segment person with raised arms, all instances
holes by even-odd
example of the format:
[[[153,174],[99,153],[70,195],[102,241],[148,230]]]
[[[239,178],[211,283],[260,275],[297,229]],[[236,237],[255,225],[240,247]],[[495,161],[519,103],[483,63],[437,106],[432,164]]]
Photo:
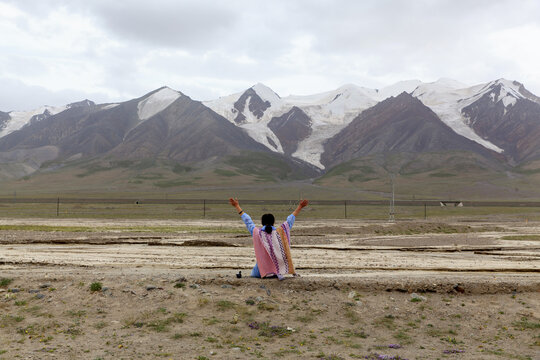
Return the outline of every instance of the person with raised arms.
[[[297,207],[292,214],[288,216],[286,221],[277,228],[274,227],[275,217],[271,214],[264,214],[261,219],[262,227],[256,227],[250,216],[241,209],[237,198],[230,198],[229,201],[232,206],[235,207],[245,224],[253,239],[255,253],[256,259],[256,263],[251,273],[252,277],[262,278],[276,276],[282,281],[285,274],[291,274],[297,277],[292,260],[290,249],[290,231],[295,221],[296,217],[304,207],[308,206],[309,200],[301,200]]]

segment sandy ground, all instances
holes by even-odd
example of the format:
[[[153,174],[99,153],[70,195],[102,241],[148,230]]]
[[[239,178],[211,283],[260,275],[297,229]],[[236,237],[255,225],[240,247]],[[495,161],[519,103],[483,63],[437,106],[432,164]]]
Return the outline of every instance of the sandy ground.
[[[365,223],[358,221],[337,221],[297,222],[293,229],[293,256],[300,278],[259,280],[247,277],[254,262],[250,238],[242,234],[217,232],[222,226],[231,226],[218,221],[136,221],[0,219],[0,225],[28,224],[66,226],[204,226],[217,231],[164,233],[101,231],[82,233],[19,231],[0,231],[0,310],[0,359],[255,359],[259,358],[316,359],[424,359],[540,359],[540,240],[502,240],[503,235],[540,235],[540,223],[477,223],[473,225],[430,223]],[[91,291],[91,283],[100,283],[102,289]]]

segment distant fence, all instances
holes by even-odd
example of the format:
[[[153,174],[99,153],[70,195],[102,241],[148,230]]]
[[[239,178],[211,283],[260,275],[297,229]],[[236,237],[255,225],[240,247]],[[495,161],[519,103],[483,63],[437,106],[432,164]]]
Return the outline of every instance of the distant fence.
[[[9,198],[0,198],[0,217],[61,217],[130,218],[206,218],[210,219],[231,218],[237,215],[226,199],[174,199],[152,198]],[[445,200],[395,200],[398,218],[426,218],[432,216],[458,214],[485,215],[483,214],[524,212],[531,214],[540,210],[540,202],[468,201],[461,201],[463,208],[440,209]],[[310,200],[310,206],[303,211],[303,218],[348,219],[358,218],[380,220],[389,218],[389,200]],[[299,200],[249,200],[240,199],[241,205],[247,212],[255,216],[267,212],[271,212],[280,218],[289,215],[296,207]],[[524,210],[514,210],[520,207]]]

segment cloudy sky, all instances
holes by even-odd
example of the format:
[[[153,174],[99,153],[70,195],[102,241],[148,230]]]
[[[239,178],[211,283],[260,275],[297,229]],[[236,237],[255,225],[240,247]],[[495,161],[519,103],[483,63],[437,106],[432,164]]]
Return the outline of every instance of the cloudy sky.
[[[43,105],[60,105],[88,98],[100,103],[121,101],[138,97],[165,84],[198,100],[206,100],[241,91],[261,81],[283,96],[291,94],[311,94],[333,89],[347,83],[374,88],[386,86],[401,80],[418,79],[427,82],[443,77],[452,78],[471,85],[504,77],[521,82],[534,93],[540,96],[540,1],[532,0],[357,0],[132,0],[0,0],[0,111],[30,109]]]

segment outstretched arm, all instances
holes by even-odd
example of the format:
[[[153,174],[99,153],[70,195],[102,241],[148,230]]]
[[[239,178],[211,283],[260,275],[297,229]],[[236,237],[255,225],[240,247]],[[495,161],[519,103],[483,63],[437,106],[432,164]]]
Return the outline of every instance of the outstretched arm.
[[[304,207],[306,207],[309,203],[309,201],[305,199],[303,200],[301,200],[299,204],[295,210],[292,214],[296,217]]]
[[[243,211],[240,206],[237,198],[229,198],[229,201],[232,206],[235,207],[239,214],[242,214]]]
[[[237,198],[230,198],[229,201],[231,205],[231,206],[235,207],[245,224],[248,231],[252,234],[255,227],[255,225],[252,220],[250,216],[243,211],[240,206]]]

